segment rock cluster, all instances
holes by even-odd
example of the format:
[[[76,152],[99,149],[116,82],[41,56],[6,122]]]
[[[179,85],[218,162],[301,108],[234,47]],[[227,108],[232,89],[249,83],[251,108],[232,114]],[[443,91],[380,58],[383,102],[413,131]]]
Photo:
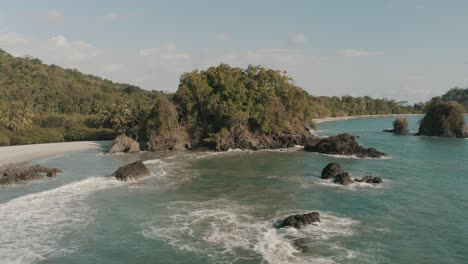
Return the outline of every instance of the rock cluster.
[[[22,167],[18,165],[7,165],[0,168],[0,185],[12,184],[24,181],[34,180],[41,179],[45,177],[55,177],[61,170],[54,168],[49,168],[42,166],[38,165],[34,165],[27,167]]]
[[[346,133],[318,140],[320,141],[314,144],[309,144],[305,145],[304,150],[310,152],[316,152],[325,154],[342,155],[354,155],[360,158],[381,158],[387,156],[387,154],[378,151],[374,148],[365,148],[359,145],[356,140],[356,137]]]
[[[108,153],[110,154],[119,153],[136,153],[140,152],[140,147],[139,143],[135,140],[131,138],[124,135],[121,135],[114,139],[112,147],[109,151]]]
[[[402,117],[398,117],[393,123],[393,128],[391,129],[386,129],[382,131],[386,132],[390,132],[393,133],[397,135],[404,135],[409,133],[408,126],[408,122],[406,118]]]
[[[150,171],[149,170],[144,164],[141,160],[136,162],[125,165],[121,167],[116,171],[115,171],[113,175],[116,179],[121,181],[136,180],[144,177],[150,175]]]
[[[310,212],[312,213],[302,214],[292,215],[283,220],[278,226],[278,228],[293,227],[299,229],[307,225],[317,223],[315,222],[320,222],[320,214],[317,212]]]
[[[348,185],[357,182],[370,183],[375,184],[382,183],[383,181],[380,177],[368,176],[366,176],[361,179],[355,179],[353,180],[348,172],[346,172],[342,171],[341,166],[337,163],[331,163],[324,167],[324,168],[321,173],[321,178],[324,179],[333,179],[333,182],[336,183],[344,185]]]
[[[452,101],[450,102],[436,102],[430,105],[425,116],[421,121],[418,133],[415,135],[421,135],[441,137],[460,138],[464,138],[468,137],[468,130],[463,113],[463,107],[457,102]]]

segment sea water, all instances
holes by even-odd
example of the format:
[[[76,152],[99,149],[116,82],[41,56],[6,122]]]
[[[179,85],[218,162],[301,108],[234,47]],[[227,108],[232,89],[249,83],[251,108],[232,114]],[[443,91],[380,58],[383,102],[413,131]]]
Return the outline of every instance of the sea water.
[[[209,153],[166,152],[117,155],[102,155],[104,149],[70,153],[32,161],[46,166],[59,168],[64,171],[56,178],[0,187],[0,263],[39,263],[43,264],[64,263],[302,263],[468,263],[468,140],[394,135],[380,131],[390,126],[394,118],[373,118],[330,122],[319,124],[319,136],[327,136],[347,132],[360,137],[359,142],[366,147],[374,147],[391,155],[390,159],[363,159],[307,153],[300,150],[247,152]],[[344,187],[319,178],[321,170],[328,162],[337,162],[356,179],[370,174],[384,179],[382,185],[358,184]],[[136,182],[118,182],[110,176],[120,165],[143,159],[152,172],[151,176]],[[274,229],[275,225],[290,214],[320,211],[321,223],[301,229]],[[408,117],[411,130],[417,130],[419,116]]]

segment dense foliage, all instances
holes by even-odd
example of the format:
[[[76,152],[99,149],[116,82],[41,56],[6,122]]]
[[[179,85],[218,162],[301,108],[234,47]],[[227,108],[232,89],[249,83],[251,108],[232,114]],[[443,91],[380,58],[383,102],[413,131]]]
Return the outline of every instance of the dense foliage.
[[[454,88],[450,90],[441,97],[443,101],[455,101],[463,105],[464,109],[464,112],[467,112],[468,108],[468,88],[466,89],[458,88]]]
[[[0,145],[24,144],[65,141],[111,139],[119,132],[137,135],[138,126],[142,115],[149,111],[154,100],[162,93],[155,91],[147,91],[131,85],[116,83],[93,76],[84,74],[76,70],[66,69],[53,65],[45,65],[39,59],[14,57],[0,49]]]

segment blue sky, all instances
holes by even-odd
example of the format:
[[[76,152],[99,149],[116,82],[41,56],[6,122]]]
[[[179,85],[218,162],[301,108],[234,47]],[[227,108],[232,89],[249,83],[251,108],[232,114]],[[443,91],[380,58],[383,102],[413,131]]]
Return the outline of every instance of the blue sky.
[[[204,69],[222,62],[242,67],[253,64],[287,71],[297,84],[314,95],[343,95],[383,97],[414,102],[426,100],[456,86],[468,88],[468,1],[344,1],[247,1],[243,0],[231,1],[135,1],[112,0],[90,1],[50,1],[0,0],[0,47],[16,55],[29,55],[40,58],[46,63],[74,68],[117,81],[136,84],[148,89],[176,91],[180,74],[197,68]]]

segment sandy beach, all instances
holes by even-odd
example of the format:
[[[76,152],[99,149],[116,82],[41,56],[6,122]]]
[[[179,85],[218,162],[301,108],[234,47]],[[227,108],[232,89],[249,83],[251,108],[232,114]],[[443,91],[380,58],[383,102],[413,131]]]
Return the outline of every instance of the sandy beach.
[[[384,115],[363,115],[351,116],[331,117],[322,118],[314,119],[313,121],[317,124],[327,122],[344,120],[361,119],[374,118],[385,117],[389,117],[408,116],[423,116],[423,114],[386,114]]]
[[[112,141],[83,141],[79,142],[69,142],[59,143],[39,144],[12,146],[0,147],[0,165],[4,164],[13,163],[17,163],[24,162],[39,158],[42,158],[59,154],[69,152],[86,150],[91,149],[98,149],[110,147]]]

